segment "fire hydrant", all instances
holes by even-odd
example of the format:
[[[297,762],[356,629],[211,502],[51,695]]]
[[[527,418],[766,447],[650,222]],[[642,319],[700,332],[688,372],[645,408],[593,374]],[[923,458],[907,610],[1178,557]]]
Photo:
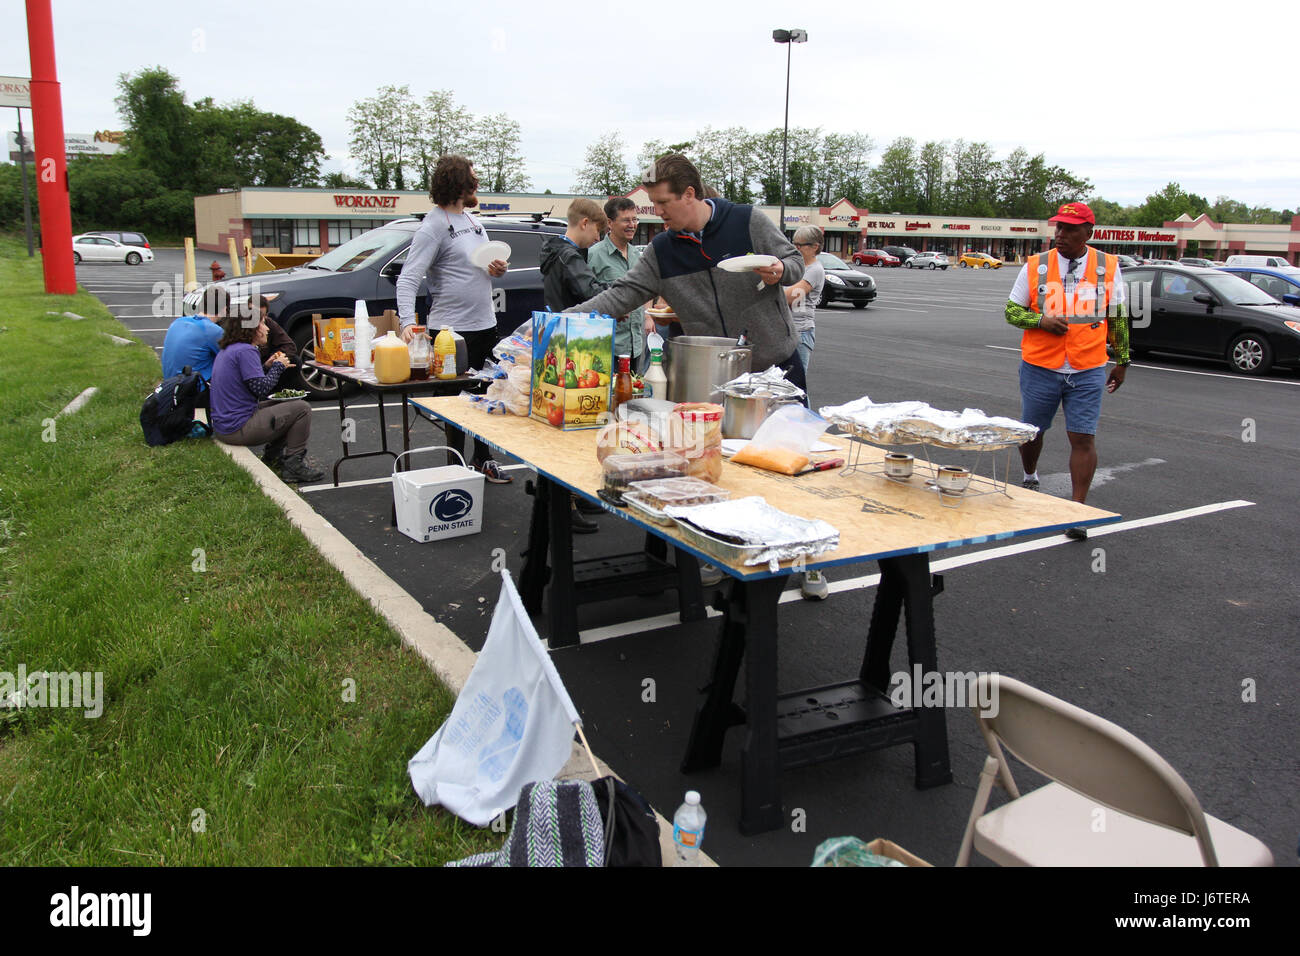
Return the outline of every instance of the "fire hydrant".
[[[216,282],[224,279],[226,276],[218,261],[214,260],[209,267],[212,274],[212,281]]]

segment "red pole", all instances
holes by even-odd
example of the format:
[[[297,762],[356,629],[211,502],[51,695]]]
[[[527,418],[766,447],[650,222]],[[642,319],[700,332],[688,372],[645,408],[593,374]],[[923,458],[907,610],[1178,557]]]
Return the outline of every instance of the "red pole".
[[[57,79],[51,7],[50,0],[26,0],[31,74],[31,94],[45,291],[52,294],[75,294],[76,279],[72,253],[72,233],[60,86]]]

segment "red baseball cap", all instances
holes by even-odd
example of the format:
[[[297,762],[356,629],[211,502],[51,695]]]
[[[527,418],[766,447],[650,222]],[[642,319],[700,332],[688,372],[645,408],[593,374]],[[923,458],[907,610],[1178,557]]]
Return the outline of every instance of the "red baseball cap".
[[[1050,218],[1048,222],[1062,222],[1068,224],[1095,224],[1095,217],[1091,209],[1085,204],[1078,202],[1071,202],[1061,206],[1056,215]]]

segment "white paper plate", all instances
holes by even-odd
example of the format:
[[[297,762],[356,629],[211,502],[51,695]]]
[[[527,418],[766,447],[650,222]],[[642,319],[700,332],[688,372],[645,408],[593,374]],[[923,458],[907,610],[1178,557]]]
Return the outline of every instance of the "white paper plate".
[[[505,242],[498,240],[492,240],[474,250],[469,257],[472,264],[486,271],[492,261],[499,259],[508,261],[511,254],[511,247]]]
[[[750,254],[730,258],[719,261],[717,268],[731,272],[746,272],[755,271],[759,268],[773,266],[779,261],[775,256],[759,254]]]
[[[722,439],[721,446],[721,454],[726,458],[730,458],[749,442],[749,439]],[[819,440],[811,447],[810,452],[825,452],[838,450],[838,446],[833,445]]]

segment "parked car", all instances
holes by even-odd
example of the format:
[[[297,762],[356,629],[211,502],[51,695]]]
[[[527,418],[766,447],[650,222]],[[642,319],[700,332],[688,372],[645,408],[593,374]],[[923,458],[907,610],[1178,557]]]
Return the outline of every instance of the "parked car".
[[[1300,308],[1282,303],[1241,277],[1220,271],[1174,265],[1162,267],[1143,266],[1124,274],[1128,290],[1128,303],[1133,315],[1130,330],[1130,345],[1135,357],[1154,351],[1209,357],[1227,361],[1232,370],[1249,375],[1265,375],[1274,365],[1300,369]]]
[[[1132,268],[1141,264],[1141,260],[1137,257],[1123,254],[1117,254],[1116,257],[1122,270]]]
[[[314,351],[312,314],[328,317],[353,316],[356,299],[365,300],[371,316],[396,307],[396,284],[414,235],[420,225],[419,217],[395,220],[356,237],[304,265],[225,280],[215,284],[226,289],[233,303],[245,301],[254,291],[270,299],[269,313],[293,339],[301,357],[311,359]],[[544,223],[507,221],[487,218],[481,221],[489,239],[505,241],[511,246],[508,273],[492,280],[494,308],[497,314],[497,331],[504,337],[530,318],[533,311],[543,309],[543,285],[539,265],[541,245],[544,235],[564,233],[562,228]],[[317,398],[337,395],[337,379],[314,370],[303,370],[304,386]],[[421,318],[429,313],[429,298],[426,283],[422,281],[415,308]],[[201,290],[189,293],[183,302],[188,314],[199,309]]]
[[[1151,266],[1178,266],[1183,264],[1173,260],[1163,259],[1147,259],[1144,264]]]
[[[853,268],[835,255],[828,253],[819,253],[817,259],[824,267],[826,275],[821,297],[816,306],[824,307],[833,302],[842,301],[851,302],[854,307],[860,309],[864,308],[877,297],[877,291],[875,281],[872,277]]]
[[[1285,256],[1277,255],[1230,255],[1224,263],[1228,266],[1240,266],[1272,268],[1283,268],[1293,265]]]
[[[141,246],[145,248],[151,248],[146,236],[142,232],[134,231],[115,231],[93,230],[86,234],[106,237],[127,245]]]
[[[888,245],[883,247],[883,251],[899,259],[901,264],[906,264],[907,259],[917,254],[917,250],[906,246]]]
[[[1243,267],[1233,266],[1224,268],[1220,271],[1240,276],[1270,295],[1279,300],[1292,305],[1300,305],[1300,268],[1294,267],[1267,269],[1259,267]]]
[[[1201,268],[1213,268],[1213,262],[1208,259],[1197,257],[1182,257],[1177,261],[1182,265]]]
[[[873,249],[856,251],[852,256],[853,264],[883,267],[897,267],[901,265],[899,258],[883,250]]]
[[[74,263],[89,262],[124,262],[129,265],[137,265],[142,262],[154,260],[154,254],[147,246],[129,245],[108,237],[96,234],[81,234],[73,237],[73,255]]]
[[[957,263],[964,268],[1001,268],[1003,261],[986,253],[973,252],[962,253]]]
[[[946,270],[950,264],[946,255],[939,252],[922,252],[910,258],[905,265],[910,269],[914,268],[939,269]]]

